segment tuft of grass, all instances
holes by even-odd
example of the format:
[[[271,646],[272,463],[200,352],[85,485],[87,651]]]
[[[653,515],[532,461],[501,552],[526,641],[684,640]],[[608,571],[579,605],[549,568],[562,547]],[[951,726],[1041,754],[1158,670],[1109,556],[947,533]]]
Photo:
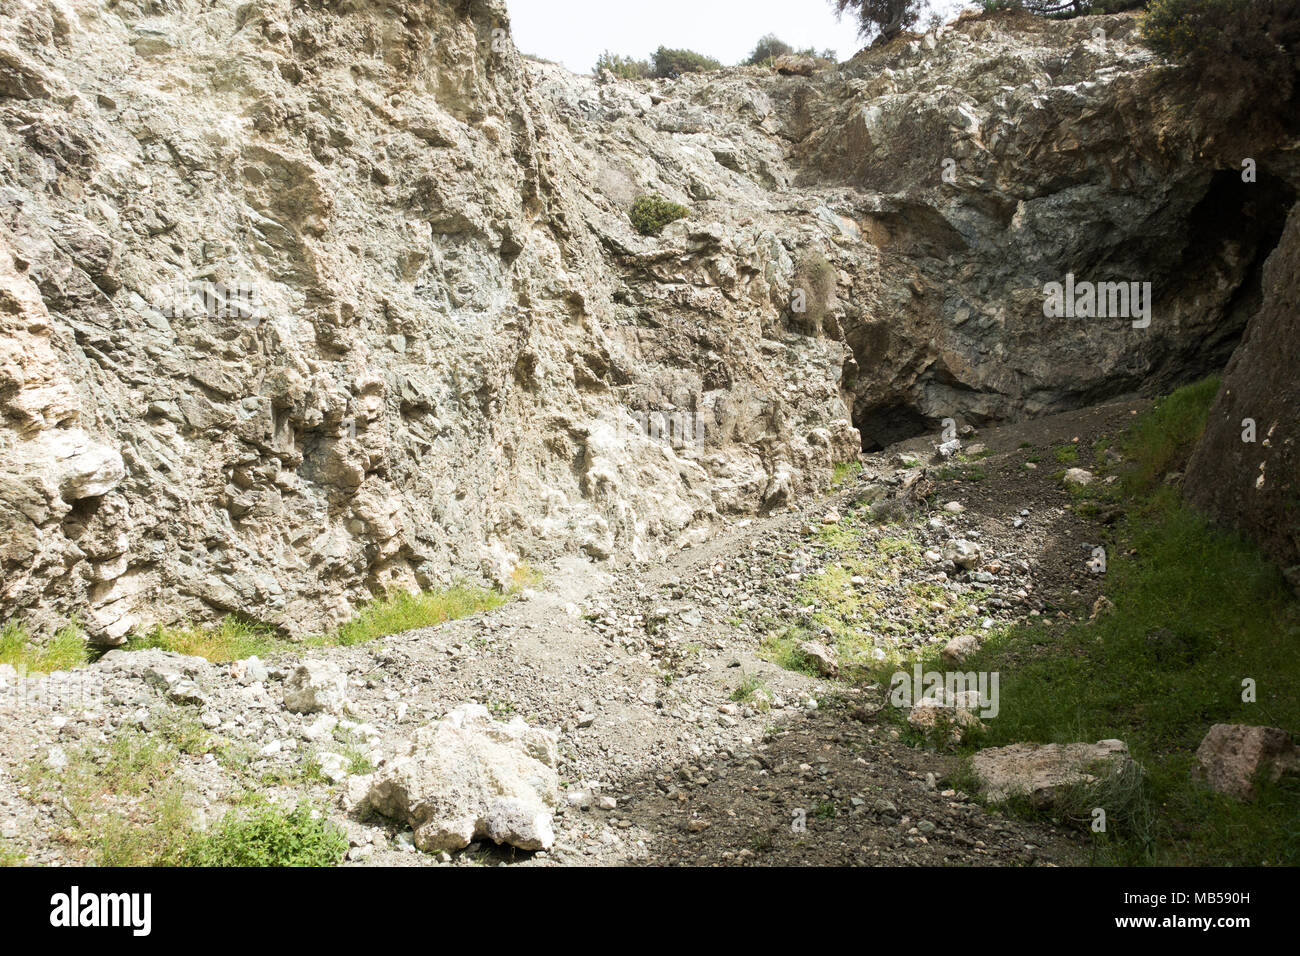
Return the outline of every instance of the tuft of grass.
[[[278,635],[270,626],[242,621],[232,616],[227,616],[215,625],[186,624],[174,626],[158,626],[143,635],[132,635],[125,646],[129,651],[154,648],[202,658],[218,663],[242,659],[252,656],[263,658],[290,651],[296,645]]]
[[[770,633],[763,640],[760,646],[760,656],[784,669],[815,677],[819,674],[814,663],[800,648],[800,644],[809,639],[809,635],[800,628],[792,627],[781,633]]]
[[[89,659],[88,648],[84,636],[74,622],[58,630],[47,643],[40,645],[33,642],[25,625],[12,619],[0,629],[0,663],[12,665],[21,676],[42,674],[71,669],[84,665]]]
[[[1063,464],[1074,464],[1078,459],[1078,447],[1072,443],[1056,446],[1053,450],[1053,455],[1057,461]]]
[[[26,865],[26,856],[9,841],[0,839],[0,868],[15,867]]]
[[[325,867],[338,865],[348,848],[348,840],[341,830],[308,805],[300,804],[288,811],[271,805],[262,805],[228,814],[212,829],[195,840],[185,855],[186,865],[205,867]]]
[[[155,648],[204,658],[217,664],[254,656],[265,659],[299,650],[302,646],[317,647],[359,644],[406,630],[435,625],[501,606],[509,596],[498,591],[459,583],[443,590],[411,593],[396,591],[375,599],[363,606],[351,620],[334,631],[311,637],[301,644],[282,638],[268,625],[245,622],[229,616],[215,625],[158,626],[145,634],[132,636],[125,646],[131,650]],[[520,565],[515,575],[516,590],[540,585],[542,575],[527,565]]]
[[[730,695],[730,700],[736,703],[751,703],[765,710],[770,698],[770,693],[766,681],[757,675],[743,674],[740,682]]]
[[[520,562],[511,573],[511,583],[509,591],[513,594],[528,588],[536,590],[541,588],[544,582],[544,576],[542,572],[527,562]]]
[[[433,626],[499,607],[506,602],[506,596],[497,591],[458,583],[444,590],[418,593],[392,592],[365,605],[352,620],[324,638],[313,639],[308,643],[349,646],[412,629]]]
[[[1125,492],[1139,494],[1149,490],[1165,475],[1184,466],[1206,425],[1210,408],[1220,388],[1220,377],[1212,376],[1197,383],[1183,387],[1156,402],[1153,408],[1136,421],[1121,443],[1122,454],[1137,465],[1124,475]]]
[[[832,488],[839,488],[851,481],[862,471],[862,464],[856,460],[835,463],[832,474]]]

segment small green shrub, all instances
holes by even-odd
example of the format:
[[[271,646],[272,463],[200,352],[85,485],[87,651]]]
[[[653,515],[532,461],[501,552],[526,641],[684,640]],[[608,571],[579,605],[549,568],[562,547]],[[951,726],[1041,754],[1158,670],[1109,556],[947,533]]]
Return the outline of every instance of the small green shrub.
[[[1251,17],[1254,0],[1153,0],[1142,22],[1141,35],[1146,44],[1155,52],[1169,59],[1182,60],[1197,56],[1208,56],[1222,41],[1225,29],[1234,25],[1238,20]]]
[[[1241,144],[1295,131],[1296,113],[1293,99],[1300,77],[1300,3],[1295,0],[1152,0],[1141,23],[1142,40],[1155,52],[1179,64],[1190,73],[1185,82],[1195,90],[1196,113],[1213,118],[1216,126]]]
[[[599,76],[604,70],[608,70],[617,77],[630,80],[648,79],[652,76],[652,66],[647,60],[638,60],[604,51],[598,58],[593,71],[594,75]]]
[[[687,207],[655,195],[646,195],[636,199],[629,213],[629,217],[633,225],[642,236],[658,236],[667,224],[685,217],[690,213]]]
[[[674,78],[684,73],[707,72],[721,69],[722,65],[720,61],[687,49],[673,49],[661,46],[653,53],[653,76],[660,78]]]
[[[766,65],[776,58],[793,53],[794,48],[778,38],[775,34],[770,33],[760,38],[750,56],[744,61],[744,65]]]
[[[248,811],[232,811],[210,832],[196,840],[186,855],[186,864],[204,867],[324,867],[338,865],[348,848],[347,838],[337,827],[305,805],[299,805],[289,812],[270,806],[261,806]]]

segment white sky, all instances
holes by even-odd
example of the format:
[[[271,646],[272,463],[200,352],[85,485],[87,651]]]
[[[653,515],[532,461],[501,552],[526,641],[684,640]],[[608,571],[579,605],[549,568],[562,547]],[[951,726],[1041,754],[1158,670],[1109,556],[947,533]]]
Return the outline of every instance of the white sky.
[[[573,72],[588,73],[603,50],[643,60],[659,46],[692,49],[732,65],[746,58],[762,35],[771,32],[796,48],[834,49],[842,62],[864,45],[857,37],[856,19],[847,16],[839,23],[829,0],[507,0],[515,43],[519,51],[562,63]],[[961,0],[937,0],[934,7],[954,11],[965,5]]]

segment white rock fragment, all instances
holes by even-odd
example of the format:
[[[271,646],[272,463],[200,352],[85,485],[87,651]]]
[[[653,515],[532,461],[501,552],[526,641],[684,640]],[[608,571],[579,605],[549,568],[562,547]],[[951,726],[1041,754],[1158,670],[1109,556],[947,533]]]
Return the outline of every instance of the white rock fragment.
[[[346,677],[335,663],[322,661],[308,661],[299,665],[286,681],[283,693],[283,700],[286,710],[297,713],[309,713],[324,712],[335,714],[342,712],[347,701],[346,691],[347,685]]]

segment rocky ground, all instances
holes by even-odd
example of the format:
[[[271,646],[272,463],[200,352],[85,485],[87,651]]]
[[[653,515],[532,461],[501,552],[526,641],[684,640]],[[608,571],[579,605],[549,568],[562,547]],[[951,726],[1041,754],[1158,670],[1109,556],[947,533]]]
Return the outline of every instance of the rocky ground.
[[[963,457],[934,465],[936,441],[916,440],[867,459],[833,496],[769,517],[737,522],[727,534],[653,567],[612,572],[582,556],[549,567],[542,586],[487,614],[352,647],[310,650],[302,659],[335,664],[346,677],[346,711],[294,714],[283,704],[299,659],[219,665],[157,651],[114,651],[81,672],[25,682],[2,692],[6,734],[0,748],[0,834],[35,864],[73,863],[83,857],[65,838],[72,809],[56,792],[32,783],[32,773],[59,774],[86,744],[113,739],[135,727],[173,739],[184,725],[196,736],[176,767],[188,799],[210,820],[254,790],[288,803],[311,798],[347,829],[350,864],[765,864],[1062,864],[1081,859],[1081,840],[1069,831],[1009,819],[946,785],[956,758],[917,745],[879,684],[843,678],[964,630],[975,633],[1041,614],[1088,614],[1098,581],[1085,567],[1100,521],[1073,512],[1054,449],[1074,445],[1085,465],[1097,436],[1116,433],[1144,403],[1134,399],[964,437]],[[455,854],[416,851],[408,826],[379,817],[361,801],[376,767],[381,775],[420,726],[472,700],[498,718],[522,717],[532,726],[558,728],[560,799],[552,848],[535,854],[480,841]],[[854,607],[861,639],[827,626],[808,598],[852,561],[863,565],[848,585],[871,599]],[[838,677],[814,677],[773,663],[781,635],[793,626],[824,642],[837,657]],[[911,490],[920,506],[875,523],[862,520],[867,499],[902,501]],[[981,556],[969,570],[949,561],[956,540],[973,544]],[[84,692],[84,708],[49,699],[59,680]]]

